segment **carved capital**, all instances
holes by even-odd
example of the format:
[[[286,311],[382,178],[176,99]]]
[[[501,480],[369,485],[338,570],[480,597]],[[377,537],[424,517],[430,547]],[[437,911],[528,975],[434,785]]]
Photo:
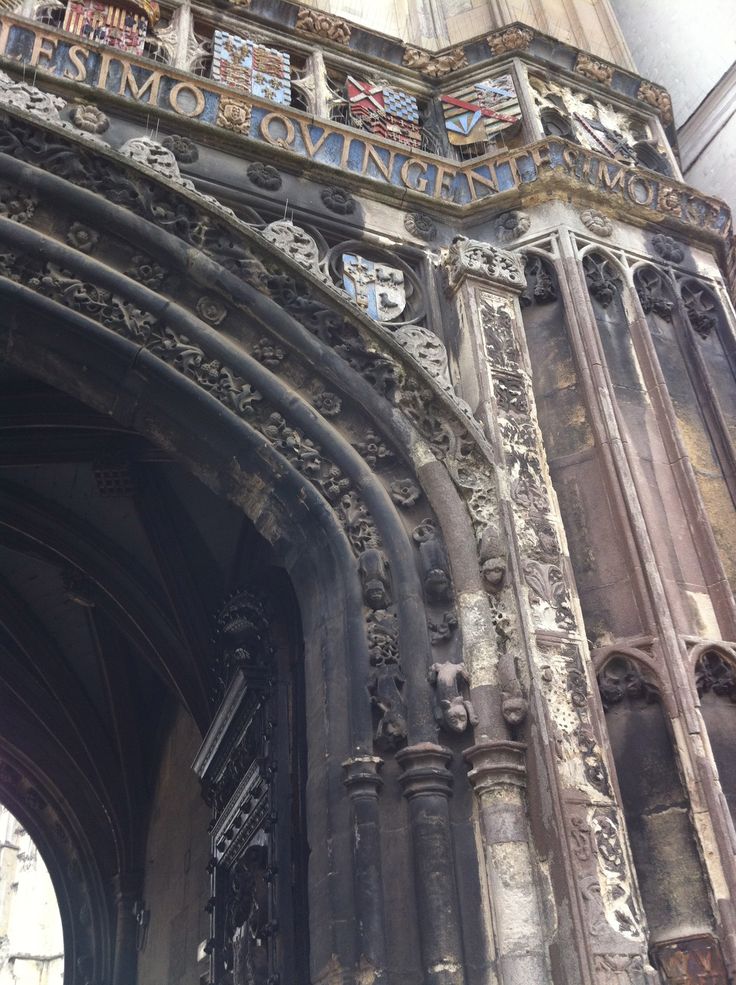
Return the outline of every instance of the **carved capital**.
[[[659,112],[664,123],[667,124],[671,123],[673,119],[673,115],[671,99],[668,92],[664,89],[646,80],[641,81],[637,94],[637,98],[651,106]]]
[[[400,780],[405,796],[410,800],[419,795],[438,794],[449,797],[451,793],[453,779],[449,770],[452,754],[448,748],[427,742],[405,748],[396,754],[396,758],[404,771]]]
[[[449,292],[453,294],[461,287],[466,278],[472,278],[519,295],[526,286],[522,257],[500,249],[490,244],[458,236],[454,239],[445,257],[444,262]]]
[[[477,795],[481,798],[485,795],[512,788],[522,792],[526,784],[525,743],[508,741],[488,741],[474,745],[463,753],[465,759],[471,767],[468,777]]]
[[[372,756],[352,757],[341,764],[345,772],[343,781],[349,792],[351,799],[366,798],[376,798],[380,789],[383,785],[383,781],[379,774],[384,762],[380,757]]]

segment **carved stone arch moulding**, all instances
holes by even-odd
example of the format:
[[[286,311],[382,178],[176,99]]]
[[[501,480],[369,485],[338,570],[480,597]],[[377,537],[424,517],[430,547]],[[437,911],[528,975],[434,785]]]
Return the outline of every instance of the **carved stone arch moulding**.
[[[14,751],[2,745],[0,749],[0,801],[28,831],[41,854],[51,877],[61,918],[64,944],[64,980],[75,985],[91,985],[110,980],[112,961],[110,944],[112,927],[105,897],[97,850],[81,835],[62,798],[54,786],[32,768]]]
[[[736,703],[736,649],[727,643],[714,641],[697,644],[690,650],[689,657],[693,675],[693,680],[699,696],[709,691]]]
[[[410,533],[438,504],[446,513],[436,521],[439,555],[445,525],[486,527],[494,507],[488,492],[492,474],[489,449],[479,429],[428,363],[358,311],[318,274],[224,210],[177,181],[166,160],[167,181],[150,171],[159,159],[123,161],[105,148],[74,138],[56,126],[13,111],[7,113],[0,143],[2,275],[20,293],[31,292],[105,328],[176,372],[249,426],[315,492],[340,523],[362,576],[367,641],[401,632],[412,642],[407,650],[432,657],[428,626],[454,620],[450,571],[444,561],[445,593],[425,577],[426,615],[401,604],[397,593],[422,595],[416,572],[417,541]],[[425,499],[420,473],[434,460],[443,463],[453,494]],[[418,739],[434,735],[429,695],[418,699],[415,727]],[[480,572],[464,571],[464,580],[480,584]],[[52,215],[55,239],[47,235]]]
[[[635,265],[632,271],[635,290],[645,315],[654,314],[667,321],[672,320],[675,303],[675,289],[671,278],[665,270],[653,264],[645,262]]]

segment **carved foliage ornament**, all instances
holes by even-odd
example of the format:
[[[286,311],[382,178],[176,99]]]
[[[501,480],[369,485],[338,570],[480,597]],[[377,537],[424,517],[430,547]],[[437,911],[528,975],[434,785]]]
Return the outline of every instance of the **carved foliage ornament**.
[[[407,213],[404,218],[404,226],[410,234],[427,241],[431,241],[435,239],[437,234],[437,228],[432,218],[424,212],[415,212],[413,213]]]
[[[434,55],[424,50],[411,47],[406,47],[403,58],[404,65],[432,78],[439,78],[467,65],[467,57],[463,48],[459,47],[438,55]]]
[[[716,300],[708,289],[694,280],[688,280],[681,285],[681,295],[692,330],[705,339],[718,328],[718,305]]]
[[[473,276],[496,282],[501,285],[515,287],[526,286],[521,257],[508,253],[489,244],[458,236],[453,241],[448,251],[445,262],[449,286],[452,291],[457,287],[465,276]]]
[[[83,104],[73,107],[70,113],[70,118],[74,126],[87,133],[98,134],[105,132],[110,126],[109,119],[105,113],[96,106],[92,104]]]
[[[605,237],[611,237],[613,230],[613,226],[611,220],[602,213],[594,209],[586,209],[581,214],[581,219],[584,225],[592,232],[597,235]]]
[[[510,51],[526,49],[531,43],[533,39],[533,32],[527,29],[519,26],[512,26],[495,32],[487,37],[487,41],[492,55],[497,56]]]
[[[716,695],[729,698],[731,702],[736,703],[736,670],[733,664],[720,653],[714,650],[705,652],[698,660],[695,670],[695,682],[699,696],[710,691]]]
[[[672,122],[673,116],[671,99],[666,90],[647,81],[643,80],[640,85],[637,94],[637,98],[645,102],[657,110],[660,114],[664,123],[667,124]]]
[[[684,257],[684,249],[671,237],[664,234],[656,234],[652,240],[652,245],[655,252],[668,262],[678,263],[682,261]]]
[[[666,320],[671,322],[674,302],[667,297],[669,290],[663,277],[654,267],[644,267],[637,271],[634,278],[637,294],[645,314],[653,313]]]
[[[590,294],[604,309],[609,307],[622,288],[622,281],[619,270],[614,263],[601,254],[595,253],[589,253],[583,259],[583,267]]]
[[[613,66],[604,62],[599,61],[587,53],[581,51],[578,55],[575,66],[575,71],[594,81],[598,82],[605,85],[610,85],[613,75]]]
[[[351,35],[351,27],[347,22],[329,14],[314,10],[301,9],[298,14],[295,26],[297,30],[324,38],[345,45],[349,43]]]

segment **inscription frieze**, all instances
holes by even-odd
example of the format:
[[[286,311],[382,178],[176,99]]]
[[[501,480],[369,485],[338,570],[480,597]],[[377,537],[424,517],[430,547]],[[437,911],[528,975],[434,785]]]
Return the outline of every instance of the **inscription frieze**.
[[[646,212],[661,213],[691,225],[720,233],[728,231],[729,213],[722,203],[592,151],[553,137],[512,153],[485,157],[466,164],[446,160],[326,121],[321,122],[301,112],[242,93],[236,102],[223,86],[157,64],[57,32],[52,32],[12,14],[0,18],[0,58],[37,70],[37,83],[43,84],[43,73],[122,97],[146,107],[153,107],[238,134],[335,168],[439,200],[464,206],[532,183],[548,175],[564,175],[613,199]]]

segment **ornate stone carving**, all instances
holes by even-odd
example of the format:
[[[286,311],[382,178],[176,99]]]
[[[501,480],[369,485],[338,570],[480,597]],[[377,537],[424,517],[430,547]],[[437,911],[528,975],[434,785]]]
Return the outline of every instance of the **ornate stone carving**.
[[[324,38],[345,45],[349,43],[351,35],[351,27],[346,21],[321,11],[302,9],[298,14],[295,26],[297,30]]]
[[[699,696],[710,691],[719,696],[728,697],[731,701],[736,703],[736,667],[719,652],[714,650],[704,652],[699,658],[695,670],[695,682]]]
[[[529,30],[520,26],[513,26],[501,29],[487,36],[486,40],[493,56],[497,56],[514,50],[524,50],[529,47],[533,39],[533,33]]]
[[[85,132],[93,134],[99,134],[104,132],[109,128],[110,124],[109,119],[103,111],[93,104],[81,104],[73,106],[70,112],[70,118],[73,125],[77,128]]]
[[[681,285],[681,295],[691,327],[699,335],[703,338],[707,338],[718,327],[718,305],[708,289],[693,280],[688,280]]]
[[[246,173],[249,180],[258,187],[264,190],[271,191],[275,191],[281,188],[282,180],[280,173],[274,166],[260,162],[249,163]]]
[[[342,408],[341,399],[335,394],[329,391],[322,391],[315,395],[313,403],[316,409],[325,417],[334,417],[338,415]]]
[[[424,50],[406,46],[403,58],[403,64],[407,67],[414,69],[431,78],[439,78],[467,65],[467,57],[463,48],[458,47],[439,55],[434,55]]]
[[[661,233],[655,235],[652,239],[652,245],[655,252],[663,258],[666,262],[680,263],[684,258],[684,249],[671,237]]]
[[[216,125],[230,131],[247,135],[250,131],[251,115],[251,107],[249,103],[231,96],[222,96],[220,102],[217,115]]]
[[[333,186],[322,189],[320,194],[322,201],[326,208],[340,215],[347,215],[352,214],[355,210],[357,205],[356,201],[348,191],[338,186]]]
[[[10,185],[0,186],[0,216],[19,223],[28,222],[33,216],[37,206],[38,202],[25,191]]]
[[[278,368],[287,355],[284,349],[272,340],[267,337],[262,337],[252,349],[253,357],[272,370]]]
[[[619,293],[622,287],[622,280],[617,267],[603,255],[589,252],[583,259],[583,267],[586,279],[591,296],[597,300],[603,308],[608,308],[614,299]]]
[[[163,146],[169,150],[180,164],[194,163],[198,160],[199,152],[196,144],[190,137],[175,134],[165,136],[161,142]]]
[[[385,665],[398,664],[399,660],[398,635],[398,627],[396,615],[387,610],[376,610],[369,613],[367,630],[371,667],[379,667]]]
[[[421,495],[420,489],[412,479],[403,479],[393,481],[390,486],[390,494],[394,503],[400,507],[407,508],[415,505]]]
[[[445,266],[450,290],[455,291],[465,276],[472,276],[492,281],[503,286],[510,286],[517,289],[526,285],[521,258],[488,244],[458,236],[452,242],[445,259]]]
[[[482,535],[479,550],[481,565],[481,570],[486,590],[497,595],[504,587],[507,563],[506,552],[502,547],[499,530],[493,526],[488,526]]]
[[[89,253],[93,248],[99,239],[99,233],[83,224],[75,221],[69,228],[66,239],[69,244],[75,249],[83,253]]]
[[[136,254],[131,257],[130,264],[126,270],[126,274],[145,286],[157,291],[161,287],[164,280],[167,275],[163,267],[147,255],[143,254]]]
[[[404,225],[408,232],[413,235],[426,241],[432,241],[436,238],[437,232],[437,228],[432,218],[428,214],[421,212],[413,212],[405,214],[404,219]]]
[[[6,73],[0,70],[0,104],[9,105],[33,114],[38,117],[49,122],[64,125],[59,112],[67,105],[66,101],[60,97],[44,92],[33,85],[23,82],[16,82]]]
[[[587,209],[582,212],[580,216],[582,222],[590,231],[599,236],[606,237],[611,237],[613,230],[613,225],[610,219],[602,213],[594,209]]]
[[[458,619],[454,612],[450,611],[444,613],[440,621],[428,620],[428,627],[430,634],[430,638],[433,645],[438,645],[449,641],[458,626]]]
[[[610,85],[613,75],[613,66],[609,64],[602,62],[594,58],[586,52],[580,51],[575,64],[575,71],[594,81],[598,82],[605,85]]]
[[[194,187],[189,181],[181,176],[178,162],[172,151],[159,142],[147,137],[136,137],[128,140],[119,148],[119,152],[123,155],[169,179],[190,188]]]
[[[262,232],[263,237],[316,276],[325,283],[331,283],[320,263],[320,253],[318,245],[310,235],[289,220],[284,219],[271,222]]]
[[[451,583],[447,570],[447,566],[443,550],[437,538],[434,524],[431,519],[425,519],[413,530],[412,537],[418,545],[424,576],[424,585],[428,598],[434,602],[445,602],[451,599]]]
[[[657,110],[660,114],[664,123],[668,124],[672,122],[673,118],[671,98],[666,90],[647,81],[643,80],[640,84],[637,94],[637,98],[645,102]]]
[[[480,317],[486,353],[492,364],[504,368],[518,368],[521,356],[514,329],[514,312],[511,304],[507,299],[485,292],[480,292]]]
[[[463,413],[472,418],[472,412],[468,406],[456,393],[450,378],[447,353],[444,345],[437,335],[429,330],[415,325],[401,326],[393,333],[394,337],[402,346],[437,382],[452,399]]]
[[[496,220],[495,225],[496,232],[500,241],[504,243],[509,243],[525,234],[530,229],[531,221],[527,214],[519,211],[510,211],[503,214]]]
[[[637,271],[634,278],[637,294],[645,314],[653,313],[666,320],[671,322],[674,302],[664,296],[667,289],[664,280],[658,271],[651,267],[643,267]]]
[[[609,661],[597,676],[598,685],[604,710],[608,710],[625,699],[633,702],[638,701],[648,704],[660,701],[659,687],[644,675],[638,663],[626,657],[618,656]]]
[[[461,733],[478,724],[478,720],[469,696],[469,677],[463,663],[443,662],[445,663],[434,663],[431,667],[428,676],[429,681],[435,689],[435,719],[440,726],[452,732]]]
[[[189,4],[185,4],[174,9],[168,24],[161,24],[154,27],[153,36],[149,35],[149,41],[158,48],[160,57],[165,61],[186,72],[193,72],[200,67],[211,51],[211,42],[199,38],[194,31],[194,22]]]
[[[207,296],[203,296],[196,302],[196,310],[202,319],[212,325],[219,325],[227,315],[227,309],[223,303],[217,299]]]
[[[537,254],[524,254],[524,267],[527,283],[527,287],[520,297],[521,306],[526,307],[533,304],[546,304],[555,302],[558,298],[557,281],[552,265]]]
[[[384,465],[389,465],[395,458],[394,454],[390,447],[372,430],[368,430],[365,434],[363,441],[355,443],[354,446],[371,468],[377,469]]]
[[[368,686],[371,702],[379,716],[375,734],[375,744],[377,748],[385,750],[395,749],[405,742],[407,737],[406,704],[402,693],[405,681],[397,665],[376,670],[370,677]]]
[[[391,601],[387,565],[381,552],[375,549],[368,549],[359,556],[359,570],[363,587],[364,604],[373,610],[378,610],[387,608]]]
[[[718,940],[709,935],[694,935],[683,939],[657,944],[654,948],[655,960],[667,985],[727,985],[729,979]]]
[[[268,687],[273,673],[273,647],[271,642],[268,617],[261,598],[248,590],[239,590],[230,597],[217,615],[215,643],[216,661],[213,669],[215,697],[218,702],[239,668],[248,679],[250,686]],[[235,784],[240,777],[234,777]]]

